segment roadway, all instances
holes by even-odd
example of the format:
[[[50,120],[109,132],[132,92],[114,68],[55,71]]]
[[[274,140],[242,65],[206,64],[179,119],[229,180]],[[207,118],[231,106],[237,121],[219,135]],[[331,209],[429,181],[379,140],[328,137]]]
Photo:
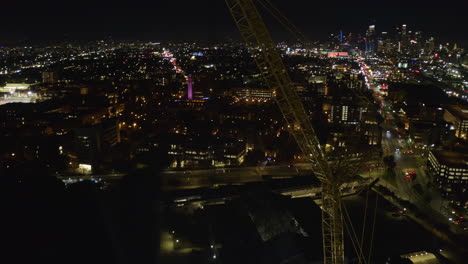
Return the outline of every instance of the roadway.
[[[367,83],[367,87],[373,91],[374,99],[380,106],[379,112],[385,120],[382,126],[382,145],[384,156],[393,155],[396,163],[395,171],[397,183],[403,186],[420,183],[422,185],[426,185],[428,181],[427,176],[424,170],[424,166],[425,160],[420,151],[414,147],[409,138],[400,131],[396,125],[394,115],[397,114],[392,107],[391,102],[386,102],[379,89],[379,86],[374,84],[374,77],[372,73],[366,69],[368,68],[363,61],[360,62],[363,74],[366,76]],[[416,172],[416,178],[413,182],[406,179],[406,172],[411,171]]]
[[[382,145],[384,156],[393,155],[396,163],[395,171],[395,181],[381,181],[378,183],[391,190],[399,197],[409,201],[420,209],[428,214],[433,216],[434,220],[445,223],[453,216],[451,210],[449,210],[448,202],[444,201],[439,193],[429,188],[427,184],[433,181],[425,171],[427,158],[422,151],[414,146],[409,137],[399,130],[395,122],[395,116],[399,114],[392,107],[391,102],[387,102],[379,91],[379,87],[373,83],[373,76],[366,71],[366,67],[362,67],[362,72],[366,75],[368,88],[373,90],[374,99],[380,104],[380,112],[385,121],[382,125]],[[416,172],[415,180],[407,178],[407,172]],[[379,177],[377,172],[368,175],[364,174],[362,176]],[[422,187],[419,192],[413,187],[418,184]],[[431,198],[430,202],[425,198]],[[381,172],[380,176],[384,175]]]
[[[193,189],[206,187],[209,188],[214,188],[225,185],[239,185],[251,182],[263,181],[266,176],[276,178],[290,178],[303,175],[311,175],[312,172],[310,164],[305,163],[303,164],[297,164],[291,167],[284,165],[259,167],[220,168],[200,170],[186,170],[182,171],[170,170],[163,172],[161,175],[162,182],[165,190],[168,191],[180,189]]]
[[[160,176],[163,188],[166,191],[202,188],[214,188],[226,185],[239,185],[251,182],[263,181],[265,177],[278,178],[291,178],[296,176],[311,175],[312,173],[311,165],[307,163],[300,163],[293,166],[283,165],[260,167],[215,168],[211,169],[183,170],[173,170],[169,169],[162,172]],[[64,183],[69,184],[84,180],[88,180],[110,182],[119,180],[127,174],[119,173],[109,173],[111,174],[92,175],[94,174],[84,175],[62,175],[58,176]]]
[[[379,112],[384,119],[382,126],[382,145],[384,156],[388,156],[393,155],[396,165],[395,170],[395,182],[393,186],[398,192],[400,197],[408,200],[412,200],[414,193],[412,186],[419,184],[423,187],[426,187],[430,180],[424,169],[426,160],[422,152],[413,145],[409,137],[402,132],[395,123],[395,115],[399,114],[392,107],[391,102],[386,101],[379,89],[379,86],[374,84],[374,76],[364,69],[368,68],[362,61],[361,65],[363,70],[362,71],[366,76],[368,88],[373,91],[374,99],[380,106]],[[415,180],[406,178],[408,172],[416,172]]]

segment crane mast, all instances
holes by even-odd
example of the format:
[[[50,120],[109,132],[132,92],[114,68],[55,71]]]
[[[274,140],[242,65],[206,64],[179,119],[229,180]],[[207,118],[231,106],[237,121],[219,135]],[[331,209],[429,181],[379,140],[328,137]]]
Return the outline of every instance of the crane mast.
[[[289,74],[264,22],[252,0],[225,0],[237,26],[253,57],[266,83],[276,94],[275,99],[283,115],[290,132],[293,136],[304,155],[311,161],[314,174],[322,182],[322,220],[323,252],[325,264],[344,264],[344,257],[343,219],[341,210],[340,191],[341,180],[336,177],[336,171],[332,171],[323,152],[318,139],[299,96],[293,86]]]

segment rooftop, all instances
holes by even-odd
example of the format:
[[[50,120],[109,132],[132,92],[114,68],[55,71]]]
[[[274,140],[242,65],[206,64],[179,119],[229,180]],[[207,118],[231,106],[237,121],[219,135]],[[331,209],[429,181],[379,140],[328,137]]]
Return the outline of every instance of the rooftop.
[[[468,106],[456,105],[449,105],[448,107],[447,105],[447,110],[452,114],[463,119],[468,119]]]
[[[445,165],[449,165],[451,166],[468,168],[468,153],[466,152],[445,151],[432,151],[432,152],[439,162],[440,163]]]

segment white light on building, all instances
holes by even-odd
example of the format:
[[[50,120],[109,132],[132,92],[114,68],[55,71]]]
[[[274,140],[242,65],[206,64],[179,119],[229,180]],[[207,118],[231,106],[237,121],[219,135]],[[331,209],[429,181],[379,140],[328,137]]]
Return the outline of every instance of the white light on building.
[[[79,164],[78,167],[79,170],[83,173],[87,174],[92,172],[92,165],[88,164]]]

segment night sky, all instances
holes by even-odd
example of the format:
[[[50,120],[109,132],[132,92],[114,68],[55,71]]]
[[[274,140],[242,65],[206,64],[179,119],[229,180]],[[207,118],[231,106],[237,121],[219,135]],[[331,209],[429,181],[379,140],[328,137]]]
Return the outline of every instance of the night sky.
[[[159,0],[147,1],[138,0],[126,1],[91,0],[73,1],[43,0],[32,3],[25,1],[11,1],[2,3],[2,23],[0,23],[0,41],[23,40],[34,41],[38,40],[89,39],[98,39],[110,36],[116,39],[140,39],[157,41],[174,40],[202,40],[217,41],[238,38],[238,33],[225,6],[224,0],[179,0],[163,1]],[[466,13],[466,4],[461,0],[449,1],[432,4],[428,1],[415,0],[397,1],[348,1],[272,0],[310,39],[323,40],[329,34],[342,29],[346,32],[364,32],[369,24],[375,23],[378,31],[389,31],[397,25],[408,24],[409,30],[419,29],[440,39],[458,42],[461,45],[466,46],[468,41]],[[276,39],[287,39],[286,33],[276,25],[269,23]]]

